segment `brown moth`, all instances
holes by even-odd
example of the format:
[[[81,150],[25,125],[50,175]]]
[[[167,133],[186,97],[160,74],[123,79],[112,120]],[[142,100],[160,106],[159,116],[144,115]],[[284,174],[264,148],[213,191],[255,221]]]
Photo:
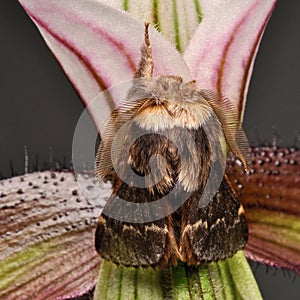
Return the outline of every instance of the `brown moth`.
[[[208,181],[217,181],[223,160],[222,137],[226,140],[227,145],[243,164],[246,172],[248,144],[247,140],[239,125],[238,116],[229,101],[216,92],[204,90],[198,90],[194,81],[185,84],[180,76],[161,76],[153,79],[153,64],[151,47],[148,34],[148,23],[145,27],[145,43],[141,50],[142,56],[132,86],[124,103],[112,113],[104,132],[96,157],[96,173],[100,180],[112,181],[113,192],[99,218],[96,231],[95,244],[97,252],[104,258],[118,264],[137,267],[164,267],[170,265],[176,265],[179,260],[191,265],[226,259],[245,246],[248,236],[248,227],[243,208],[236,198],[225,176],[221,172],[221,179],[216,193],[210,193],[210,187],[206,188]],[[142,212],[137,209],[136,214],[142,213],[147,222],[130,222],[111,217],[107,212],[114,211],[125,216],[129,212],[116,199],[126,200],[128,204],[154,204],[158,199],[168,199],[154,209],[152,206]],[[134,176],[139,176],[143,185],[139,186],[132,184]],[[162,217],[149,220],[149,216],[158,215],[161,211],[169,212]],[[205,191],[209,200],[205,204],[202,197]],[[152,157],[156,157],[156,165],[151,164]],[[180,201],[181,205],[174,208],[173,203]],[[125,127],[123,134],[117,134]],[[172,197],[166,197],[172,193]]]

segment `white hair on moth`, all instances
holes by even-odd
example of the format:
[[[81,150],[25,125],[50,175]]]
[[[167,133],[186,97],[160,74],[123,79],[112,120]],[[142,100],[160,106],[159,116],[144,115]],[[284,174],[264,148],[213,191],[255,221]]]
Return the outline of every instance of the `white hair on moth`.
[[[138,80],[131,92],[131,97],[135,98],[143,96],[153,100],[153,105],[148,105],[139,109],[138,113],[134,116],[133,121],[141,128],[148,130],[152,130],[156,131],[166,129],[171,129],[177,126],[178,127],[190,129],[196,129],[204,125],[214,112],[212,108],[204,98],[202,98],[198,91],[194,86],[194,82],[183,83],[181,77],[173,76],[163,76],[155,78],[150,81]]]

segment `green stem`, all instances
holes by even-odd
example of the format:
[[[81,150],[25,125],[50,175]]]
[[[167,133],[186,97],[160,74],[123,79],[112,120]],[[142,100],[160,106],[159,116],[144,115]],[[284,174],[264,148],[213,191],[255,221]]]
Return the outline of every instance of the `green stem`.
[[[194,0],[195,9],[197,13],[197,20],[199,24],[200,24],[203,18],[203,17],[200,5],[198,1],[199,0]]]
[[[124,11],[128,11],[129,9],[129,5],[128,0],[124,0],[123,3],[123,9]]]
[[[100,271],[98,283],[95,291],[94,300],[156,300],[196,300],[201,299],[206,300],[253,299],[262,299],[262,298],[248,263],[244,256],[243,252],[241,250],[231,258],[221,262],[216,262],[195,267],[180,263],[175,267],[166,268],[161,270],[134,268],[129,268],[122,266],[117,266],[110,262],[103,260]]]

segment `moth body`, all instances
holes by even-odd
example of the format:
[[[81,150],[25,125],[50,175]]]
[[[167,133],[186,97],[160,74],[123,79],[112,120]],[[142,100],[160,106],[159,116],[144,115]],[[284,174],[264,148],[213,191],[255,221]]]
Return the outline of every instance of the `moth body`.
[[[162,76],[152,79],[153,67],[152,54],[146,25],[145,44],[142,50],[142,57],[131,88],[126,99],[117,110],[113,112],[108,121],[96,156],[96,174],[102,180],[111,180],[113,188],[112,194],[98,221],[95,244],[97,250],[102,257],[122,265],[138,267],[163,267],[176,264],[179,260],[191,265],[221,260],[231,256],[246,245],[248,234],[247,222],[242,207],[235,197],[223,174],[217,190],[213,193],[213,183],[218,182],[225,160],[224,141],[241,160],[247,171],[247,160],[246,155],[247,141],[238,125],[238,118],[228,100],[222,97],[219,93],[197,89],[195,82],[184,83],[180,76]],[[123,218],[113,218],[108,213],[114,212]],[[136,205],[132,212],[131,204]],[[161,212],[166,213],[158,219]],[[118,199],[126,200],[125,204]],[[140,223],[140,219],[147,220]],[[125,221],[131,218],[131,222]],[[148,205],[146,210],[144,204]]]

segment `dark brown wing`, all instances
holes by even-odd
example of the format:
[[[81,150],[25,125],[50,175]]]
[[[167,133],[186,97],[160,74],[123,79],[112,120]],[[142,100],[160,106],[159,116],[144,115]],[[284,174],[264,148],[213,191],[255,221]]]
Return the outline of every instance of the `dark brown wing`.
[[[170,212],[163,215],[165,217],[158,219],[152,217],[159,215],[160,210],[169,211],[168,202],[162,202],[162,206],[151,206],[150,203],[160,199],[169,193],[172,186],[168,186],[167,182],[173,182],[177,176],[177,172],[173,170],[178,168],[176,147],[171,147],[166,137],[155,134],[147,134],[133,142],[130,135],[124,142],[132,145],[129,152],[123,151],[119,153],[120,156],[118,166],[123,165],[120,174],[123,178],[121,180],[116,173],[113,181],[114,191],[107,203],[98,221],[96,232],[95,246],[99,254],[104,258],[118,264],[137,267],[163,267],[170,263],[175,264],[174,254],[177,250],[176,243],[173,236]],[[155,190],[149,188],[137,187],[134,183],[131,187],[132,177],[134,174],[138,175],[146,187],[152,185],[151,182],[156,180],[157,173],[151,173],[149,166],[149,160],[154,154],[158,154],[166,158],[166,166],[168,171],[160,182],[161,188],[155,188]],[[152,220],[144,223],[138,222],[134,222],[134,220]],[[141,207],[137,204],[147,204],[147,207]],[[149,172],[155,177],[147,176]],[[134,128],[131,128],[133,132],[136,132]],[[123,220],[131,220],[131,222],[127,222]],[[113,216],[119,216],[115,219]]]
[[[203,207],[199,207],[201,195],[195,191],[184,205],[182,213],[182,227],[180,245],[180,252],[187,263],[192,265],[204,262],[218,261],[230,257],[236,252],[245,247],[248,237],[248,226],[242,205],[236,199],[230,187],[224,178],[217,193],[209,203]]]
[[[158,266],[162,267],[168,264],[171,256],[171,249],[172,241],[170,240],[169,225],[169,219],[167,218],[149,223],[140,224],[136,223],[130,223],[119,221],[102,214],[99,218],[96,231],[95,240],[96,249],[102,257],[115,263],[127,266],[142,267],[154,267]],[[133,192],[132,196],[134,199],[135,195]]]

